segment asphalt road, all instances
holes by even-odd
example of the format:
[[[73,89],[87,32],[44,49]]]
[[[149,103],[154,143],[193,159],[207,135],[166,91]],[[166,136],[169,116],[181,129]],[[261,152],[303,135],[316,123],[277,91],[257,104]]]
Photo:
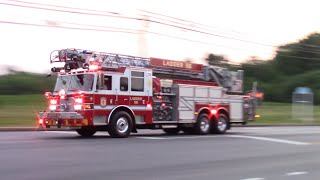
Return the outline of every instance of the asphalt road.
[[[49,132],[0,132],[0,180],[42,180],[49,179],[56,180],[60,179],[91,180],[99,179],[104,180],[161,180],[207,180],[219,179],[228,180],[259,180],[268,179],[277,180],[320,179],[320,127],[240,127],[233,129],[224,135],[193,136],[189,135],[166,136],[160,130],[154,131],[146,130],[125,139],[112,139],[107,134],[102,132],[91,138],[81,138],[76,133],[67,131]]]

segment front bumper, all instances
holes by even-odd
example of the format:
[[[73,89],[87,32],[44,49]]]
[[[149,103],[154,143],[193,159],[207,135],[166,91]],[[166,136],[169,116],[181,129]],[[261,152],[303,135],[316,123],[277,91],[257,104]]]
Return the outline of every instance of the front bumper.
[[[76,112],[39,112],[38,115],[39,119],[42,119],[42,124],[39,124],[39,125],[48,127],[52,126],[61,127],[65,126],[66,127],[73,127],[88,126],[89,124],[88,119],[86,119],[80,114]]]

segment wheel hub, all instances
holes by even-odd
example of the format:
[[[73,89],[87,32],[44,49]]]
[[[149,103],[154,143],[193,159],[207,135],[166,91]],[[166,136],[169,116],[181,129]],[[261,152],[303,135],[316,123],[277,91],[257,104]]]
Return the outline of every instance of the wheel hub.
[[[117,128],[120,133],[123,133],[127,131],[129,127],[128,122],[126,118],[121,117],[121,118],[118,119],[117,124]]]
[[[200,124],[201,131],[203,132],[207,132],[209,129],[209,123],[207,121],[203,120],[202,120]]]
[[[218,128],[220,131],[224,131],[227,127],[226,121],[225,120],[220,118],[218,124]]]

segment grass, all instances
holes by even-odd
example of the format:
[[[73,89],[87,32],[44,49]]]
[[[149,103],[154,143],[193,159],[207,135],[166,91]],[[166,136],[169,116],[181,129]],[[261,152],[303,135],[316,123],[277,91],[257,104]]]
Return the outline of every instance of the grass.
[[[47,101],[43,94],[34,94],[32,95],[0,95],[0,127],[19,126],[35,126],[37,118],[36,113],[45,109],[47,105]],[[264,102],[263,105],[258,107],[257,112],[262,117],[257,118],[255,122],[251,122],[248,124],[257,125],[262,125],[268,124],[272,125],[281,124],[312,124],[316,123],[320,125],[320,106],[314,106],[314,116],[314,120],[302,120],[296,119],[292,117],[292,108],[291,104],[287,103],[280,103]],[[307,112],[302,109],[297,112]]]
[[[35,95],[0,95],[0,126],[2,127],[15,126],[35,126],[37,118],[36,114],[37,112],[45,109],[47,105],[47,102],[43,94],[37,94]]]
[[[320,124],[320,106],[315,106],[311,107],[305,106],[297,106],[295,109],[294,114],[292,104],[288,103],[279,103],[267,102],[262,105],[257,107],[257,112],[261,117],[256,119],[256,121],[254,122],[248,123],[257,125],[262,124],[272,124],[270,125],[277,124],[316,124],[314,123]],[[309,118],[314,117],[311,119]],[[313,112],[313,116],[312,115]]]

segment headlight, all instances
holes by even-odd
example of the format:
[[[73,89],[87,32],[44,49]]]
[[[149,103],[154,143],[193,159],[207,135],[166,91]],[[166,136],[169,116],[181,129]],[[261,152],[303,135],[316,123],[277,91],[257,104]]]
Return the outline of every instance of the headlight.
[[[53,111],[57,109],[56,105],[50,105],[49,108],[52,112]]]
[[[81,110],[82,109],[82,105],[78,104],[76,104],[75,106],[74,104],[74,109],[77,110]]]

